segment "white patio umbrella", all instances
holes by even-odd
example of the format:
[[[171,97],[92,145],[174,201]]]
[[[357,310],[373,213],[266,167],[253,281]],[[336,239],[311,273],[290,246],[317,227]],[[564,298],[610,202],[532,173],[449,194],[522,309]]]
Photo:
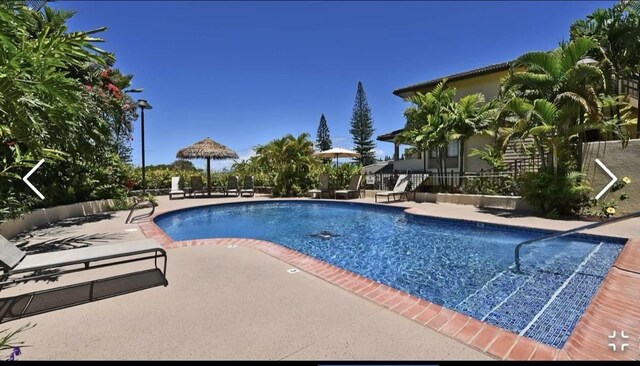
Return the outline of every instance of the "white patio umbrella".
[[[361,156],[358,152],[341,148],[334,148],[327,150],[313,153],[314,156],[322,158],[336,158],[336,168],[338,165],[338,158],[343,157],[359,157]]]

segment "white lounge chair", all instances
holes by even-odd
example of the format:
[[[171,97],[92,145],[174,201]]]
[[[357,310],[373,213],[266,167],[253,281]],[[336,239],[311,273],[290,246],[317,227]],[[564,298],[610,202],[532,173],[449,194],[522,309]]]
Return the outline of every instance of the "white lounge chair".
[[[404,174],[406,175],[399,175],[396,183],[392,191],[387,191],[377,192],[374,198],[377,203],[377,197],[387,197],[387,201],[389,202],[392,196],[394,201],[398,200],[396,196],[400,197],[401,200],[404,195],[406,201],[406,191],[408,187],[410,182],[409,177],[411,176]]]
[[[319,196],[318,197],[318,198],[322,198],[322,193],[326,192],[330,194],[329,183],[329,174],[325,173],[322,173],[319,178],[319,186],[318,188],[309,190],[308,193]]]
[[[344,190],[335,190],[334,195],[335,199],[337,199],[339,195],[344,197],[345,195],[348,200],[351,194],[356,193],[359,198],[360,194],[360,190],[359,190],[361,183],[362,179],[362,175],[355,175],[351,177],[350,183],[348,189]]]
[[[183,198],[185,198],[185,192],[179,188],[180,177],[172,177],[171,184],[171,189],[169,193],[169,197],[171,200],[173,195],[182,195]]]
[[[4,272],[0,275],[0,288],[6,284],[22,282],[85,270],[149,259],[154,259],[155,268],[161,273],[164,279],[164,285],[167,286],[166,274],[167,258],[165,249],[156,240],[148,239],[110,244],[106,244],[74,249],[56,251],[29,255],[0,235],[0,266]],[[164,270],[160,271],[158,267],[158,258],[164,258]],[[43,273],[53,269],[56,272]],[[16,278],[10,278],[17,274],[21,275]],[[111,261],[120,257],[120,261]],[[96,261],[101,263],[92,266]],[[63,268],[76,265],[74,268]],[[84,267],[77,267],[84,263]],[[150,253],[154,255],[144,255]]]

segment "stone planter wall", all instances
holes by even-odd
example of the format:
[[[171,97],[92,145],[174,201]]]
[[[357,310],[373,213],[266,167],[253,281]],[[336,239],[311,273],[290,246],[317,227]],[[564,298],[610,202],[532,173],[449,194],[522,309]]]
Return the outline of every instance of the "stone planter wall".
[[[26,230],[43,227],[53,223],[61,221],[68,218],[80,217],[98,213],[106,212],[113,203],[113,199],[106,200],[90,201],[86,202],[35,210],[23,215],[19,218],[0,223],[0,234],[6,238],[9,239]]]

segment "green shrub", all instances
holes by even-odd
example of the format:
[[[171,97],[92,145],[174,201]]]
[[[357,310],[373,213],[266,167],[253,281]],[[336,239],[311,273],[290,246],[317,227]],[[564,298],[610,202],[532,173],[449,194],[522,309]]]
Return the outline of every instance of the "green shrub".
[[[329,188],[333,190],[347,189],[349,185],[351,177],[355,175],[359,174],[363,167],[359,164],[343,164],[336,167],[335,164],[328,163],[324,165],[324,172],[329,174],[330,182]]]
[[[591,189],[587,183],[581,180],[582,174],[576,172],[560,173],[555,178],[551,170],[543,170],[536,172],[530,172],[523,174],[520,180],[520,184],[522,197],[542,214],[563,215],[578,215],[586,208],[590,206],[590,199]]]
[[[126,197],[120,197],[118,198],[114,198],[113,200],[113,204],[111,204],[108,208],[109,211],[115,211],[126,210],[130,209],[131,204],[130,200]]]

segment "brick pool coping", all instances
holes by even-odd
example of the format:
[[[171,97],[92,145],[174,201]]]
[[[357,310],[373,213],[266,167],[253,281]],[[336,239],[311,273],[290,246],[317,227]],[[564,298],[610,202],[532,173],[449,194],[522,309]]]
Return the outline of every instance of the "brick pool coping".
[[[254,239],[234,238],[223,238],[174,241],[152,221],[154,217],[167,211],[157,213],[139,226],[145,236],[157,240],[167,249],[186,247],[216,245],[240,245],[258,250],[359,296],[363,297],[388,309],[475,349],[485,352],[499,359],[512,360],[634,360],[640,357],[640,310],[637,306],[640,295],[640,239],[629,239],[561,350],[475,319],[466,315],[416,297],[272,242]],[[608,337],[612,330],[623,331],[629,336],[629,345],[624,352],[613,352],[608,345],[611,341]],[[411,214],[432,216],[414,209]]]

